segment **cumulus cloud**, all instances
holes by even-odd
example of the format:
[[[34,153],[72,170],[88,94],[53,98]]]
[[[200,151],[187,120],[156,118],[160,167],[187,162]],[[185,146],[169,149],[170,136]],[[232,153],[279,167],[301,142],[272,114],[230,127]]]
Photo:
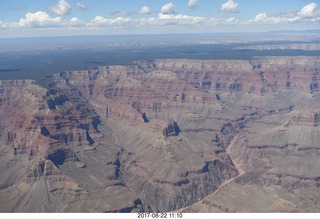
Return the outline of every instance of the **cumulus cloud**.
[[[195,27],[204,30],[209,29],[216,26],[239,25],[264,24],[278,24],[295,23],[304,25],[304,23],[317,25],[320,20],[320,11],[316,3],[311,3],[295,11],[289,11],[276,14],[269,14],[266,12],[258,13],[253,19],[245,21],[241,21],[233,17],[228,16],[222,19],[210,17],[205,17],[191,16],[175,12],[175,5],[172,3],[168,3],[163,6],[159,14],[154,16],[150,16],[141,18],[127,17],[131,12],[119,11],[113,13],[114,17],[109,17],[96,16],[94,19],[85,21],[81,20],[77,17],[73,17],[70,19],[62,19],[61,16],[51,17],[44,11],[38,11],[34,13],[27,13],[24,17],[17,21],[13,22],[8,22],[0,21],[0,28],[50,28],[54,27],[62,30],[75,29],[79,27],[92,29],[104,28],[109,30],[113,28],[117,30],[126,31],[129,27],[138,32],[140,27],[142,31],[152,30],[156,30],[170,26],[178,29],[185,28],[189,29]],[[149,14],[151,10],[148,6],[144,6],[140,10],[132,13]]]
[[[239,23],[240,21],[237,19],[233,17],[231,17],[229,18],[225,20],[224,19],[224,24],[235,25]]]
[[[135,27],[140,27],[144,26],[155,27],[175,26],[179,27],[202,26],[210,27],[218,25],[233,25],[239,21],[234,18],[225,19],[205,18],[207,17],[190,16],[182,14],[167,14],[159,13],[157,17],[143,18],[136,19],[130,18],[119,17],[115,18],[107,18],[100,16],[96,16],[87,26],[94,27],[111,27],[126,28],[132,25]]]
[[[54,13],[58,15],[67,15],[71,13],[72,8],[70,4],[65,0],[59,0],[59,2],[55,5],[49,7],[48,9]]]
[[[25,16],[25,18],[21,18],[18,24],[19,24],[20,27],[43,27],[56,26],[60,24],[62,20],[61,17],[59,17],[51,18],[46,12],[40,11],[38,11],[34,13],[27,13]]]
[[[70,19],[71,22],[76,23],[80,23],[81,21],[79,18],[75,17],[74,17]]]
[[[249,22],[256,23],[278,23],[279,21],[279,19],[275,17],[273,17],[265,12],[261,13],[260,13],[256,15],[254,19]]]
[[[82,26],[86,26],[86,23],[81,20],[77,17],[73,17],[69,20],[71,21],[64,21],[65,25],[66,26],[70,28],[70,27],[74,27],[78,28]]]
[[[196,8],[198,4],[198,0],[189,0],[188,3],[188,7],[191,9],[195,9]]]
[[[257,14],[254,19],[248,21],[250,22],[247,23],[257,23],[270,24],[291,23],[299,21],[303,21],[316,22],[320,21],[320,10],[317,9],[317,4],[315,3],[310,3],[298,11],[292,12],[294,11],[289,11],[281,14],[279,15],[271,15],[265,12]]]
[[[229,0],[221,6],[220,11],[224,13],[239,13],[238,7],[238,3],[233,2],[233,0]]]
[[[149,19],[149,24],[154,25],[162,25],[160,26],[169,25],[193,25],[203,23],[207,20],[203,17],[190,16],[181,14],[175,14],[177,15],[171,14],[166,14],[160,13],[158,18],[155,18]]]
[[[150,8],[148,6],[144,6],[139,10],[139,14],[150,14],[151,12]]]
[[[175,5],[175,3],[174,5],[171,1],[170,3],[168,3],[162,6],[161,11],[160,10],[161,14],[174,14],[176,13],[174,9]]]
[[[141,18],[140,20],[136,20],[136,21],[140,26],[142,25],[147,26],[172,26],[183,27],[187,27],[189,28],[193,26],[196,27],[202,26],[203,27],[211,27],[219,25],[232,25],[236,24],[240,21],[234,18],[222,19],[210,18],[194,16],[190,16],[182,14],[165,14],[159,13],[158,17],[146,18]]]
[[[319,17],[320,15],[319,9],[318,11],[317,8],[317,4],[315,3],[311,3],[305,6],[298,12],[298,16],[302,18],[312,18]]]
[[[189,27],[189,28],[193,26],[197,27],[201,26],[206,27],[211,27],[219,25],[233,25],[239,22],[237,19],[233,18],[221,19],[202,17],[185,15],[183,14],[167,14],[159,13],[157,17],[143,18],[128,18],[124,17],[108,18],[101,16],[95,16],[94,20],[88,21],[82,21],[77,17],[73,17],[69,20],[64,20],[60,17],[50,17],[47,13],[42,11],[39,11],[35,13],[28,13],[18,22],[0,22],[0,28],[16,28],[20,27],[39,28],[55,27],[64,28],[69,28],[83,26],[81,27],[93,28],[97,27],[101,28],[106,27],[113,27],[118,29],[122,29],[130,27],[138,27],[147,26],[151,28],[154,27],[177,26],[178,27]]]
[[[82,10],[83,11],[88,9],[88,5],[83,3],[77,2],[77,8],[78,10]]]
[[[133,19],[120,17],[113,19],[111,19],[100,16],[96,16],[91,22],[89,25],[90,26],[109,26],[113,25],[114,26],[122,26],[131,22],[132,20]]]
[[[282,15],[278,16],[274,16],[269,14],[265,12],[264,12],[256,15],[254,19],[249,21],[249,23],[266,24],[275,24],[286,23],[290,23],[295,22],[301,19],[300,17],[296,16],[292,16],[291,13],[285,13]]]

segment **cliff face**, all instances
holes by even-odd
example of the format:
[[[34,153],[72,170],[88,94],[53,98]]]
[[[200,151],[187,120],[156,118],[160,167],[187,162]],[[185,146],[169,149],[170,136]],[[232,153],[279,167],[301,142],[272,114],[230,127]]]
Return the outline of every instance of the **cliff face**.
[[[40,88],[31,81],[0,81],[1,141],[1,180],[0,201],[1,211],[56,211],[60,212],[79,211],[108,212],[157,211],[170,211],[178,209],[191,212],[252,211],[314,211],[318,210],[319,184],[319,116],[318,71],[320,64],[320,57],[257,57],[249,61],[229,60],[157,60],[136,62],[131,66],[116,66],[100,67],[82,71],[69,71],[47,77],[49,89]],[[251,198],[244,194],[253,194],[258,203],[250,203]],[[268,191],[268,195],[257,192]],[[238,198],[245,201],[238,203]]]
[[[2,212],[62,212],[121,211],[141,209],[138,205],[139,198],[117,180],[116,171],[117,149],[110,150],[105,148],[97,151],[97,146],[102,146],[106,140],[98,128],[100,122],[99,117],[91,107],[79,97],[53,88],[49,90],[39,87],[31,81],[2,81],[0,103],[1,117],[1,178],[0,207]],[[94,161],[96,156],[104,156],[98,166]],[[116,198],[120,201],[114,205],[111,197],[119,193]],[[101,171],[93,171],[97,168],[101,168]],[[116,144],[111,141],[109,145]]]

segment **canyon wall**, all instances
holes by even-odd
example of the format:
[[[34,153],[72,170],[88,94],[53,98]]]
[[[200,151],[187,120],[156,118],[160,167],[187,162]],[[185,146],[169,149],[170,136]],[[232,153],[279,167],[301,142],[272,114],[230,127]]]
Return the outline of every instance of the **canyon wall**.
[[[319,128],[320,101],[318,86],[320,57],[256,57],[249,60],[153,60],[136,62],[129,66],[103,66],[80,71],[70,71],[47,76],[48,88],[39,87],[34,81],[0,81],[0,109],[1,113],[0,134],[1,173],[0,188],[0,211],[7,212],[127,212],[157,211],[166,212],[175,210],[187,212],[264,212],[319,211],[319,204],[316,200],[320,197]],[[254,194],[258,204],[249,205],[250,201],[239,203],[237,199],[250,200],[249,193]],[[269,191],[270,195],[263,195],[257,191]]]

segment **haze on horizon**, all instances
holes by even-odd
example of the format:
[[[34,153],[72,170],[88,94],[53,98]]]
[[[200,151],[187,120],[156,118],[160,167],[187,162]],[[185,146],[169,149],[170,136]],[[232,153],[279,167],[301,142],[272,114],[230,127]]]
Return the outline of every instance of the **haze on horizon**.
[[[319,29],[320,15],[319,0],[272,0],[268,1],[258,0],[254,1],[238,0],[162,0],[155,1],[143,0],[96,1],[90,0],[50,0],[46,1],[34,0],[26,1],[6,0],[0,2],[0,38],[25,37],[52,36],[87,35],[146,34],[204,33],[229,32],[260,32],[286,30],[302,31]]]

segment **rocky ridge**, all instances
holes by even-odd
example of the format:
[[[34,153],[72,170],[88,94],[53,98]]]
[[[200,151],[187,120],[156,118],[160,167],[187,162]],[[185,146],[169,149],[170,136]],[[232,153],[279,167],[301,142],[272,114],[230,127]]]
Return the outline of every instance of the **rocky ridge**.
[[[232,211],[237,212],[286,211],[317,211],[319,192],[319,147],[318,143],[319,121],[319,96],[318,85],[320,57],[257,57],[250,60],[157,60],[135,62],[132,66],[103,66],[81,71],[70,71],[48,76],[48,89],[41,88],[32,81],[0,81],[1,138],[0,158],[2,163],[0,195],[1,211],[97,212],[168,211],[178,210],[189,212],[211,212]],[[259,204],[249,205],[250,201],[238,203],[238,198],[245,200],[252,198],[245,195],[252,193]],[[269,191],[270,195],[263,194],[257,191]]]

